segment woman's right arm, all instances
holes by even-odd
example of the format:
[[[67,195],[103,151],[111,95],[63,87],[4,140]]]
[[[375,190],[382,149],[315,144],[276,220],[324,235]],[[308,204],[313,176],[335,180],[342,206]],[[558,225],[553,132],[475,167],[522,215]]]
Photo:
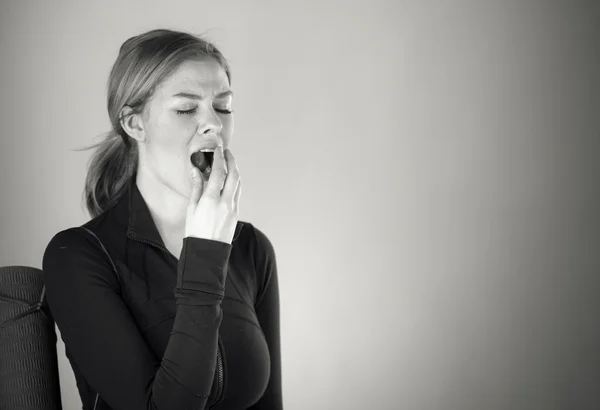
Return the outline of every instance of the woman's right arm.
[[[64,230],[52,238],[44,253],[43,267],[48,303],[66,346],[80,371],[96,392],[115,410],[180,409],[203,409],[211,390],[216,364],[218,332],[222,317],[220,303],[223,297],[227,263],[231,249],[228,243],[192,237],[185,238],[179,262],[175,292],[177,307],[173,328],[164,356],[158,359],[143,337],[120,295],[120,284],[109,261],[99,246],[81,229]]]

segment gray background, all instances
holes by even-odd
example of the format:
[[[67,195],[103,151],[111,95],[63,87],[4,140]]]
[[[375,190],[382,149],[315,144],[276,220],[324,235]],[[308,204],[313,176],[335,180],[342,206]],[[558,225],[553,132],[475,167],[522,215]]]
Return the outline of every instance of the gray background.
[[[55,232],[87,221],[80,198],[90,152],[74,152],[109,128],[104,84],[123,40],[157,26],[208,33],[232,63],[236,131],[232,147],[244,178],[241,217],[262,229],[276,246],[280,275],[285,409],[456,409],[600,409],[599,246],[600,6],[592,1],[198,1],[11,1],[0,4],[0,180],[1,186],[0,265],[22,264],[40,267],[44,248]],[[81,408],[73,377],[59,342],[64,409]]]

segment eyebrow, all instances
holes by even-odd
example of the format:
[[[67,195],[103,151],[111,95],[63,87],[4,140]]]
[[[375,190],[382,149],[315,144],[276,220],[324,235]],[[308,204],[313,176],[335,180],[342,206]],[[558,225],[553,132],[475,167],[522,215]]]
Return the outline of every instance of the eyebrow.
[[[206,98],[200,95],[188,92],[181,92],[174,95],[172,96],[175,97],[181,97],[200,100],[204,100],[202,99]],[[223,98],[234,94],[231,90],[228,90],[215,95],[215,98]]]

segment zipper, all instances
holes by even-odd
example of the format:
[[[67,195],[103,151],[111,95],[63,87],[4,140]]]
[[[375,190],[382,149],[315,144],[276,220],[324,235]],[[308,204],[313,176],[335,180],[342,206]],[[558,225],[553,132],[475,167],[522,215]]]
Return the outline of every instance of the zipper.
[[[216,359],[217,361],[217,367],[216,371],[217,379],[217,385],[215,393],[215,397],[209,405],[208,408],[213,408],[216,404],[220,403],[223,397],[224,385],[224,369],[222,351],[222,343],[219,337],[218,342],[218,346]]]
[[[218,346],[216,359],[217,363],[217,384],[215,396],[215,399],[210,403],[209,408],[211,408],[217,404],[222,400],[224,388],[224,379],[223,350],[222,343],[220,337],[218,337]],[[162,246],[154,242],[143,239],[138,237],[134,235],[130,232],[128,232],[128,237],[139,242],[152,246],[165,252],[176,260],[177,259],[169,250]],[[96,401],[96,403],[98,399],[98,395]]]
[[[138,237],[134,235],[130,232],[128,232],[128,236],[129,238],[148,245],[152,246],[161,250],[165,252],[172,257],[177,260],[177,257],[176,257],[165,247],[154,242],[143,239]]]
[[[218,341],[217,360],[217,390],[216,399],[215,403],[219,403],[221,400],[223,395],[224,379],[224,370],[222,350],[222,345],[220,337]]]

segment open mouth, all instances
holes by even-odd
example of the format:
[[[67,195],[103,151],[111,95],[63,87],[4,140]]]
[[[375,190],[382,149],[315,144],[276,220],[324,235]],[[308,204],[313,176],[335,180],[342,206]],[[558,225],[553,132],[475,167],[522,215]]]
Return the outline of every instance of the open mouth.
[[[214,157],[214,151],[206,149],[203,149],[192,154],[190,159],[193,165],[200,170],[203,175],[207,178],[210,174],[212,168]]]

